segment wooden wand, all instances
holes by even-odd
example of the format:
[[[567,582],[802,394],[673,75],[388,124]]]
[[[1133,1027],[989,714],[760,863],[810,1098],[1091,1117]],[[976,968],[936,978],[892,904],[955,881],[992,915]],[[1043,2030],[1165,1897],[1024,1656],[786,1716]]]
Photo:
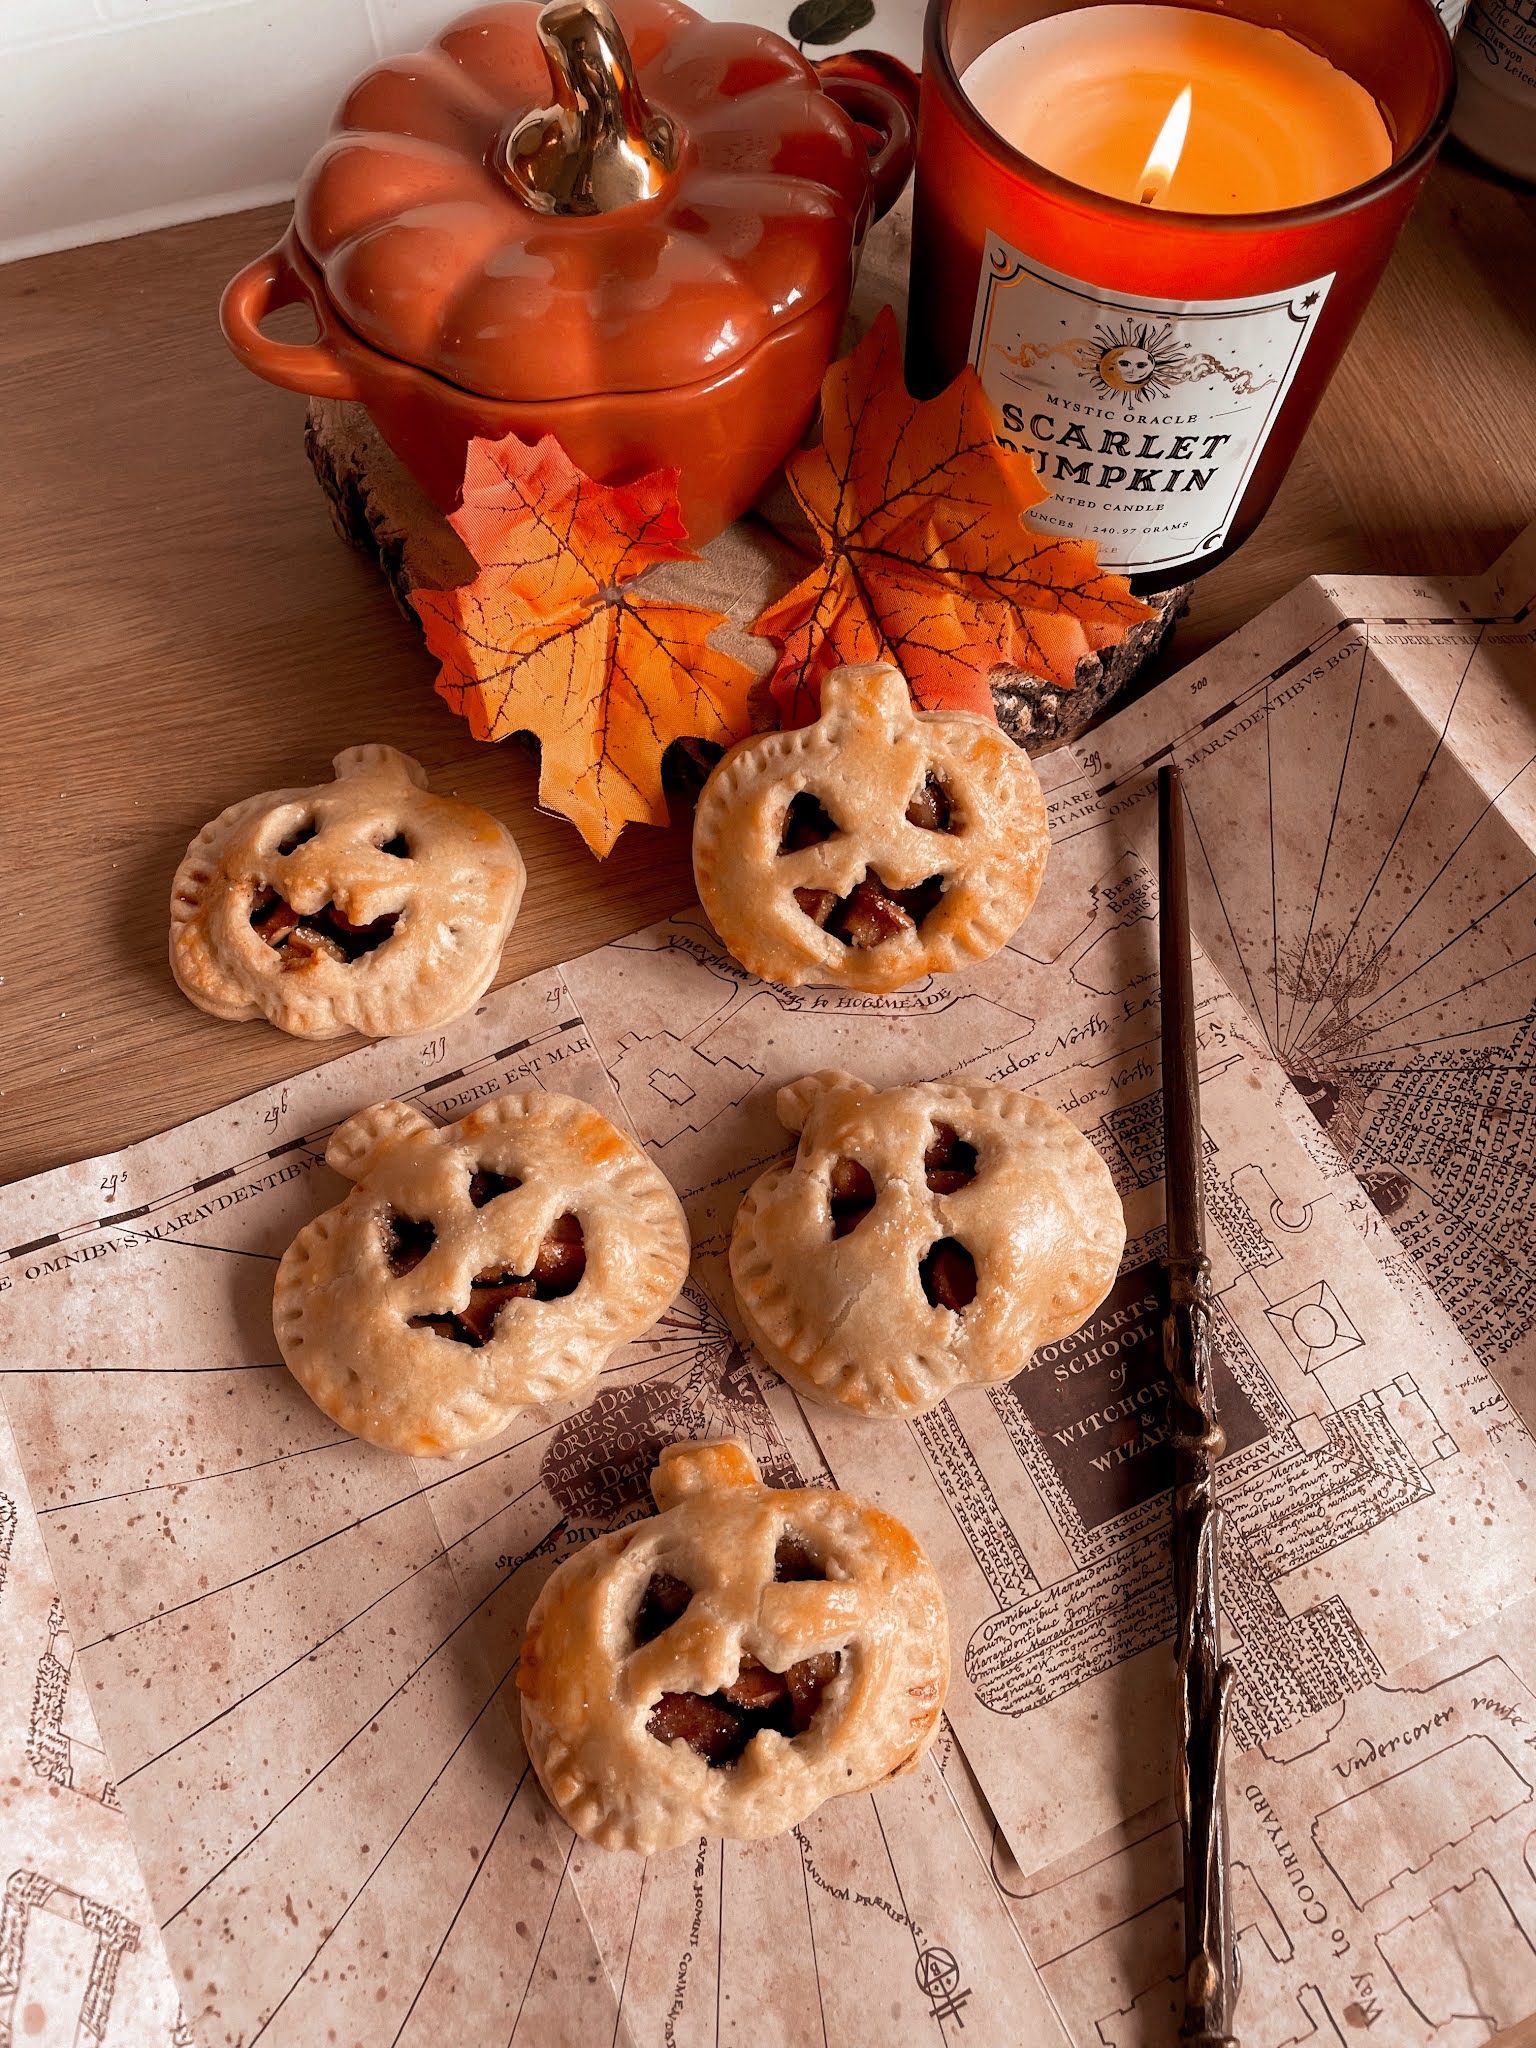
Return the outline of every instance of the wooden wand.
[[[1221,1658],[1216,1468],[1226,1442],[1216,1415],[1211,1372],[1211,1269],[1204,1248],[1203,1155],[1181,787],[1176,766],[1159,769],[1159,943],[1166,1228],[1166,1293],[1162,1329],[1164,1366],[1169,1382],[1173,1477],[1171,1531],[1180,1720],[1177,1785],[1184,1862],[1185,2008],[1179,2039],[1190,2048],[1238,2048],[1230,2026],[1238,1989],[1238,1969],[1232,1931],[1223,1756],[1233,1671]]]

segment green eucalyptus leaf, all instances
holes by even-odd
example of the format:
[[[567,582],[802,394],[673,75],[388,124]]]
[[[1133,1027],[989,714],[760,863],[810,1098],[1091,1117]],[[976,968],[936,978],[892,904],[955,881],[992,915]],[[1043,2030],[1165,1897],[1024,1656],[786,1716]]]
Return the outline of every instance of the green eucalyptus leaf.
[[[799,0],[788,18],[789,35],[798,42],[819,45],[834,44],[867,27],[875,16],[874,0]]]

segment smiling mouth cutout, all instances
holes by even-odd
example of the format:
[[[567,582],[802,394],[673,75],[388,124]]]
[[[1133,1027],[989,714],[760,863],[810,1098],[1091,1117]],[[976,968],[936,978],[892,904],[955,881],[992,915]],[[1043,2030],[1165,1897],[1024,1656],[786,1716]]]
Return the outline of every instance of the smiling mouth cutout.
[[[656,1740],[668,1743],[682,1739],[714,1769],[734,1764],[757,1734],[769,1729],[791,1740],[809,1729],[826,1689],[842,1668],[842,1652],[815,1653],[779,1673],[749,1655],[743,1656],[735,1680],[712,1695],[664,1692],[648,1718],[647,1730]],[[647,1583],[635,1625],[636,1647],[654,1640],[681,1617],[691,1603],[694,1589],[672,1574],[657,1571]],[[774,1578],[778,1582],[825,1578],[802,1539],[787,1531],[776,1546]]]
[[[409,1325],[474,1348],[482,1348],[493,1336],[500,1313],[508,1302],[519,1299],[541,1301],[557,1300],[573,1292],[585,1274],[586,1258],[583,1228],[574,1213],[559,1217],[545,1233],[530,1271],[523,1275],[492,1268],[473,1276],[470,1302],[460,1311],[422,1314],[408,1318]]]
[[[250,913],[251,926],[268,946],[281,953],[283,970],[305,969],[323,958],[351,964],[384,944],[392,935],[401,912],[388,912],[364,925],[353,924],[333,901],[311,914],[297,913],[277,891],[268,889],[255,900]]]

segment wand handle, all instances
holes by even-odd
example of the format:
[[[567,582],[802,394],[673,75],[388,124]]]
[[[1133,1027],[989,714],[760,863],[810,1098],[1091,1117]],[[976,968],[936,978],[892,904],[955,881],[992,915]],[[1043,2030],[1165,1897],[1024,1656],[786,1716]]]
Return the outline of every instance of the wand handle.
[[[1211,1387],[1211,1279],[1208,1259],[1201,1255],[1168,1264],[1168,1304],[1163,1323],[1164,1364],[1169,1379],[1173,1453],[1172,1542],[1180,1722],[1177,1791],[1184,1854],[1185,2014],[1179,2039],[1193,2048],[1236,2043],[1228,2028],[1237,1992],[1237,1966],[1232,1934],[1223,1763],[1233,1671],[1220,1652],[1218,1554],[1220,1511],[1215,1498],[1215,1468],[1226,1442],[1215,1413]]]

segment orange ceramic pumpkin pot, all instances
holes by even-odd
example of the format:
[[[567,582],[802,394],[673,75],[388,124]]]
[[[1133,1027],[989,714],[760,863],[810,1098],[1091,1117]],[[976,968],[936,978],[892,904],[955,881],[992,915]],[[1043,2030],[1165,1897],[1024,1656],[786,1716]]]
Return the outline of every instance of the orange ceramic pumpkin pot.
[[[678,467],[684,518],[695,541],[707,539],[744,509],[804,432],[840,331],[859,242],[870,220],[899,194],[911,166],[912,123],[897,96],[866,80],[818,77],[791,45],[764,29],[707,21],[676,0],[622,0],[622,30],[600,0],[510,0],[459,19],[424,53],[379,64],[354,86],[300,184],[290,231],[226,288],[220,318],[235,353],[268,381],[315,395],[363,402],[386,440],[443,510],[457,505],[469,439],[555,435],[578,467],[607,482]],[[309,345],[280,344],[259,331],[270,310],[295,301],[310,305],[320,333]]]

